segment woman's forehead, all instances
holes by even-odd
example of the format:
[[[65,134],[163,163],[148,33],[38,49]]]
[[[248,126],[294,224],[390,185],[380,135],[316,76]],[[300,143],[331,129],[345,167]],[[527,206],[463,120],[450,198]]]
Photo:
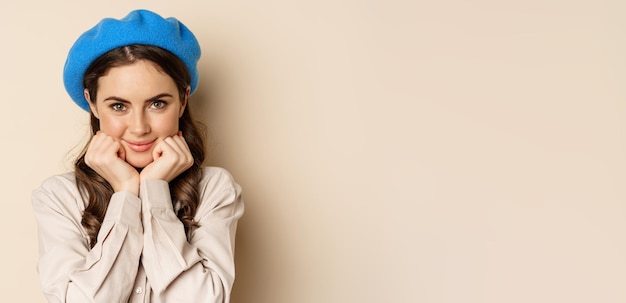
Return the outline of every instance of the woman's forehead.
[[[145,100],[145,98],[165,93],[173,95],[177,95],[177,87],[173,79],[155,64],[149,61],[141,60],[130,64],[110,68],[103,76],[98,79],[98,99],[105,99],[107,94],[112,94],[125,99],[138,99]]]

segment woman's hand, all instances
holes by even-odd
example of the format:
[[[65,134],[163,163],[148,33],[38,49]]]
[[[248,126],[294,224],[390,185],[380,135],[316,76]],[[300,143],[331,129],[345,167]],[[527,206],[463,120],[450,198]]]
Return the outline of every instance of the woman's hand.
[[[138,195],[139,190],[139,174],[135,168],[125,161],[125,152],[123,147],[120,142],[100,131],[91,139],[85,155],[85,163],[111,184],[115,192],[127,190],[136,195]]]
[[[153,151],[154,162],[151,163],[143,169],[140,175],[140,179],[158,179],[170,182],[179,175],[188,169],[193,165],[194,161],[193,157],[185,140],[180,131],[178,134],[158,142]]]

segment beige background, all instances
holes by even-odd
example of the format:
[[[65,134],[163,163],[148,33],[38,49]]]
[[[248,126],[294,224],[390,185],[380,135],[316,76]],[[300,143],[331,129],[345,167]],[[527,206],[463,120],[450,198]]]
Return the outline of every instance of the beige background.
[[[248,212],[241,221],[237,242],[237,278],[233,302],[285,303],[302,302],[492,302],[626,302],[626,103],[626,2],[620,0],[440,1],[75,1],[3,1],[0,5],[0,81],[3,107],[0,111],[2,209],[0,216],[2,243],[0,302],[43,302],[35,269],[37,245],[35,224],[30,207],[30,193],[45,177],[69,170],[68,158],[86,137],[87,115],[71,103],[62,86],[61,72],[68,49],[78,35],[104,17],[123,17],[131,9],[143,7],[183,20],[197,34],[204,51],[201,63],[201,87],[192,102],[211,131],[212,155],[210,163],[229,169],[244,188]]]

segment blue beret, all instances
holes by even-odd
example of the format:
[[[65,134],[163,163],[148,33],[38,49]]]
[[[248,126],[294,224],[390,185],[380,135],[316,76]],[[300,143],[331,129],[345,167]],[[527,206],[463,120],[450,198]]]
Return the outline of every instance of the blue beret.
[[[191,31],[183,24],[174,18],[165,19],[153,12],[146,10],[134,10],[121,20],[109,18],[104,19],[95,26],[81,35],[70,49],[64,68],[63,74],[64,84],[66,90],[75,103],[88,112],[89,107],[84,95],[83,77],[87,69],[94,60],[111,50],[123,46],[135,44],[143,44],[156,46],[167,50],[181,59],[186,66],[191,76],[191,94],[196,90],[199,78],[197,64],[201,54],[199,43]]]

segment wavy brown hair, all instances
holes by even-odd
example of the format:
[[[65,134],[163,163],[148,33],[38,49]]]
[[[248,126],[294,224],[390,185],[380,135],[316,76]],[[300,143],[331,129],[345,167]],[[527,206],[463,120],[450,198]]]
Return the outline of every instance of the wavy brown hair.
[[[168,51],[155,46],[145,45],[129,45],[111,50],[94,61],[87,70],[83,79],[83,85],[87,89],[92,100],[96,100],[99,79],[111,68],[131,64],[140,60],[147,60],[153,62],[163,72],[170,76],[174,81],[178,89],[181,102],[186,99],[186,90],[190,83],[191,77],[185,65],[179,58]],[[204,134],[200,126],[191,117],[189,102],[179,121],[179,129],[182,133],[195,160],[192,166],[169,183],[172,202],[177,211],[176,215],[183,224],[188,238],[193,228],[199,225],[193,219],[199,203],[199,190],[198,185],[202,175],[201,167],[205,157],[204,142]],[[90,247],[94,246],[110,200],[114,192],[112,187],[108,182],[85,163],[85,156],[89,142],[87,143],[74,163],[77,186],[84,200],[88,200],[88,204],[83,214],[81,223],[88,234]],[[91,132],[91,138],[101,129],[99,121],[92,112],[90,116]]]

